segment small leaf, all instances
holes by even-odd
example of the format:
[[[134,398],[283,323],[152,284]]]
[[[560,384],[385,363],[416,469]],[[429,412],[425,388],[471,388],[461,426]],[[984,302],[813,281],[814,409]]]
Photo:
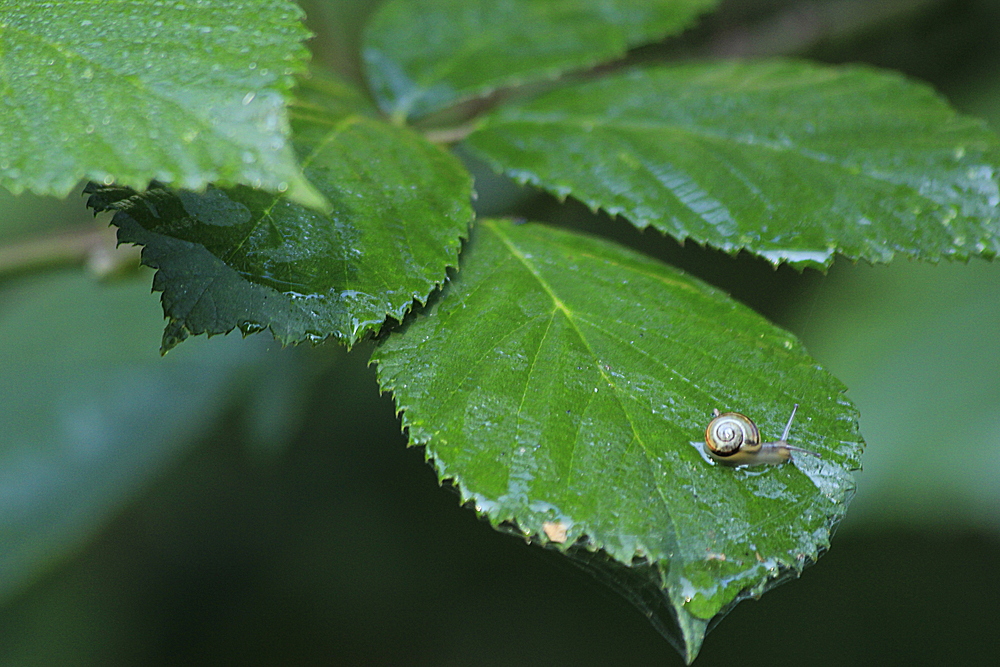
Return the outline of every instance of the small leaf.
[[[284,344],[333,336],[350,344],[382,325],[387,316],[400,320],[416,299],[422,301],[446,278],[446,267],[455,265],[461,241],[471,221],[471,178],[454,156],[407,129],[387,125],[359,104],[353,90],[329,82],[311,81],[302,93],[303,101],[293,108],[295,142],[307,175],[334,208],[327,216],[277,195],[244,187],[206,190],[203,194],[154,188],[140,195],[123,188],[91,188],[91,208],[117,210],[113,221],[119,228],[119,241],[144,245],[143,263],[159,270],[154,280],[169,321],[162,346],[166,351],[191,334],[223,334],[238,326],[245,334],[267,328]]]
[[[746,63],[693,64],[639,70],[555,91],[535,100],[499,107],[466,142],[473,152],[504,174],[624,217],[638,227],[652,226],[681,240],[690,239],[731,252],[746,249],[778,264],[829,266],[835,253],[885,263],[897,253],[932,260],[996,254],[1000,248],[1000,143],[982,122],[958,115],[928,88],[892,74],[859,67],[826,67],[788,60]]]
[[[843,396],[843,386],[814,363],[793,337],[711,287],[661,263],[603,241],[542,226],[481,222],[463,255],[463,266],[431,308],[380,344],[374,355],[382,388],[393,392],[411,443],[424,445],[441,478],[453,480],[462,495],[495,525],[511,522],[522,535],[562,550],[604,551],[619,564],[647,572],[681,631],[684,656],[694,658],[710,620],[747,595],[758,595],[785,575],[797,573],[825,549],[854,489],[850,470],[858,469],[861,446],[854,409]],[[765,439],[777,440],[794,403],[801,404],[789,441],[822,454],[822,459],[805,456],[791,464],[753,469],[735,469],[712,465],[699,449],[712,409],[743,411],[757,422]]]
[[[573,3],[526,0],[397,0],[386,3],[367,28],[364,53],[371,85],[382,108],[396,117],[420,116],[470,98],[486,95],[499,88],[554,78],[567,71],[581,69],[621,57],[629,48],[663,39],[688,27],[696,16],[717,4],[717,0],[583,0]]]
[[[0,6],[0,94],[5,104],[0,120],[0,184],[17,194],[25,189],[64,197],[82,178],[142,188],[152,179],[190,189],[203,189],[208,182],[241,183],[277,190],[286,188],[295,199],[315,206],[322,200],[302,177],[290,143],[285,105],[296,74],[304,69],[308,53],[301,42],[309,35],[301,23],[302,11],[288,0],[142,3],[119,0],[57,3],[25,0]]]

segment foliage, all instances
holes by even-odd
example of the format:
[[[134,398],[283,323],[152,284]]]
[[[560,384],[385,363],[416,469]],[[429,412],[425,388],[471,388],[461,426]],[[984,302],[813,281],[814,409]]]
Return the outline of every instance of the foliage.
[[[96,188],[88,204],[96,210],[115,209],[120,241],[145,245],[144,263],[159,269],[154,287],[162,291],[165,310],[171,320],[163,339],[164,352],[191,334],[227,333],[237,326],[245,333],[268,328],[284,343],[333,336],[350,344],[382,325],[387,316],[401,319],[414,299],[422,300],[445,279],[445,267],[456,263],[460,241],[472,220],[471,179],[456,158],[408,129],[382,124],[349,88],[313,79],[303,86],[292,115],[296,146],[306,174],[333,208],[327,212],[315,211],[276,194],[241,186],[224,190],[211,188],[202,194],[152,187],[140,196],[130,189],[112,187]]]
[[[63,196],[82,178],[142,188],[152,179],[200,190],[209,182],[237,182],[282,191],[299,200],[315,204],[321,201],[301,175],[288,141],[290,134],[286,108],[295,75],[302,72],[308,55],[301,42],[307,35],[301,24],[301,10],[288,0],[232,1],[221,4],[172,0],[149,6],[124,0],[57,4],[35,0],[0,2],[0,90],[5,106],[0,121],[0,184],[17,193],[24,189]]]
[[[650,586],[659,598],[639,603],[693,661],[709,626],[736,603],[800,572],[824,550],[850,499],[863,445],[842,385],[811,360],[796,339],[729,297],[676,269],[603,240],[542,225],[478,219],[460,257],[459,248],[473,222],[471,177],[458,160],[434,141],[457,144],[501,173],[671,235],[735,253],[743,249],[777,264],[826,267],[837,253],[869,260],[993,257],[1000,246],[1000,144],[981,122],[958,115],[925,86],[870,68],[821,66],[794,60],[605,66],[631,48],[677,34],[712,3],[703,1],[531,3],[392,0],[384,5],[364,33],[370,90],[383,114],[367,104],[365,91],[318,71],[306,76],[294,7],[275,1],[252,13],[233,1],[231,15],[170,1],[130,33],[130,48],[116,50],[77,29],[82,20],[115,26],[117,2],[83,20],[75,6],[42,11],[42,3],[0,4],[0,34],[14,46],[0,54],[4,91],[13,113],[0,122],[1,182],[11,190],[62,193],[81,175],[103,182],[89,188],[93,209],[114,211],[120,241],[141,244],[168,319],[164,352],[191,334],[270,330],[283,344],[336,338],[350,345],[374,333],[380,386],[392,392],[412,444],[424,445],[440,476],[493,524],[567,554],[635,599]],[[712,409],[745,411],[775,440],[794,403],[801,405],[790,440],[822,455],[762,470],[713,466],[698,447]],[[237,46],[233,33],[274,37],[260,53]],[[31,70],[41,47],[58,54],[46,70]],[[165,48],[188,34],[197,37],[191,50]],[[82,108],[100,121],[82,126],[71,116]],[[39,77],[41,84],[24,88],[21,76]],[[124,102],[122,86],[140,96]],[[125,113],[140,102],[149,113]]]
[[[649,67],[558,89],[534,100],[504,105],[485,118],[467,142],[476,154],[507,175],[626,218],[639,227],[652,226],[681,240],[689,239],[734,253],[744,248],[776,264],[828,267],[835,255],[886,263],[897,253],[929,260],[997,255],[1000,195],[995,167],[997,140],[983,122],[958,115],[932,91],[895,74],[859,67],[824,67],[802,62],[782,61],[707,63]],[[601,169],[580,168],[597,162]]]

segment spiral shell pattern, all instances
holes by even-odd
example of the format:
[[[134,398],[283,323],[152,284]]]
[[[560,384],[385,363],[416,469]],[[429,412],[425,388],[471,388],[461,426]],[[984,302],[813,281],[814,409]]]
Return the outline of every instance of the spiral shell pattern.
[[[739,452],[744,445],[753,446],[760,442],[759,432],[754,422],[747,417],[739,413],[724,413],[716,416],[708,425],[706,431],[706,443],[709,450],[719,456],[729,456]]]

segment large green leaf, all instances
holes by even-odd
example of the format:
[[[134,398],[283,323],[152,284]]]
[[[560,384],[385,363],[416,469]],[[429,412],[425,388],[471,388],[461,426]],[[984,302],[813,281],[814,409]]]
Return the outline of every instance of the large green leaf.
[[[0,0],[0,99],[0,184],[16,193],[25,190],[63,196],[83,178],[143,188],[151,179],[199,190],[210,182],[241,183],[289,192],[297,200],[316,205],[321,200],[302,177],[291,146],[285,104],[296,73],[303,70],[308,53],[301,42],[307,37],[298,7],[288,0],[144,3],[125,0],[56,3],[39,0]]]
[[[163,322],[148,298],[148,287],[138,279],[106,286],[79,272],[41,276],[6,284],[0,296],[0,490],[0,601],[9,598],[43,570],[73,551],[158,474],[198,441],[234,404],[263,394],[274,403],[293,393],[283,382],[303,376],[292,356],[239,340],[204,340],[162,360],[149,345]],[[270,414],[286,434],[294,410]],[[271,429],[271,437],[280,437],[281,430]]]
[[[306,173],[334,208],[325,215],[276,195],[245,187],[210,189],[203,194],[154,188],[140,195],[123,188],[98,187],[89,204],[97,210],[115,209],[120,241],[144,245],[143,262],[158,269],[153,288],[161,291],[165,313],[170,319],[162,344],[166,350],[190,334],[227,332],[238,326],[244,333],[268,328],[284,343],[335,337],[351,344],[392,317],[400,320],[416,299],[422,301],[446,278],[446,268],[456,264],[461,241],[472,219],[470,177],[455,157],[409,130],[384,123],[360,102],[354,90],[328,81],[310,81],[293,111],[294,140]]]
[[[486,95],[498,88],[554,78],[567,71],[584,68],[620,57],[631,47],[661,39],[685,29],[697,15],[714,6],[718,0],[580,0],[573,2],[540,2],[533,0],[397,0],[386,3],[367,28],[364,51],[370,83],[382,107],[395,116],[419,116],[465,99]]]
[[[834,254],[887,262],[897,253],[928,259],[994,256],[1000,248],[1000,155],[997,138],[982,122],[958,115],[930,90],[894,74],[858,67],[833,68],[788,60],[742,63],[693,64],[639,70],[555,91],[535,100],[500,107],[467,139],[467,145],[500,172],[624,217],[640,228],[652,226],[681,240],[690,239],[732,252],[747,249],[777,263],[829,265]]]
[[[609,243],[546,227],[487,221],[480,224],[463,257],[462,267],[433,306],[383,342],[375,352],[381,386],[393,392],[412,444],[424,444],[442,479],[451,479],[493,524],[514,523],[518,532],[562,549],[578,542],[577,558],[592,568],[596,549],[652,580],[680,628],[686,658],[694,658],[710,620],[747,595],[758,595],[784,575],[798,572],[828,545],[831,531],[846,509],[861,451],[855,411],[842,395],[843,386],[814,363],[793,337],[711,287],[672,268]],[[777,440],[795,402],[801,406],[789,441],[822,454],[822,460],[803,455],[792,464],[755,470],[719,467],[709,463],[699,448],[712,409],[743,411],[756,420],[766,438]],[[629,591],[637,587],[619,573],[610,575]]]

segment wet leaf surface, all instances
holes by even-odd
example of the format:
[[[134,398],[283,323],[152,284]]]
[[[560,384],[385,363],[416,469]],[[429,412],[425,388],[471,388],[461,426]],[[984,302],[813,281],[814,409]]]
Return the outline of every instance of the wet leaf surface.
[[[27,0],[0,3],[0,97],[4,102],[0,122],[0,184],[16,193],[26,189],[41,194],[64,196],[82,179],[144,188],[152,179],[198,190],[210,182],[241,183],[287,192],[299,201],[318,206],[320,199],[301,175],[289,137],[286,105],[295,75],[304,69],[308,54],[302,42],[309,35],[301,23],[302,12],[294,3],[282,0],[212,3],[169,1],[149,4],[118,0],[98,2],[48,2]]]
[[[592,565],[598,548],[616,562],[647,573],[639,578],[659,591],[661,624],[680,630],[682,655],[694,658],[710,621],[746,595],[757,595],[818,557],[852,494],[861,451],[855,411],[843,396],[843,386],[814,363],[793,337],[711,287],[661,263],[603,241],[542,226],[489,221],[479,224],[458,272],[427,312],[414,314],[404,329],[385,340],[374,353],[382,388],[392,391],[412,444],[424,445],[441,478],[453,480],[464,498],[496,524],[565,551],[584,565]],[[777,440],[794,403],[801,404],[789,442],[822,454],[822,459],[804,456],[784,465],[735,469],[714,465],[703,455],[700,444],[713,409],[738,410],[755,419],[765,440]],[[626,591],[638,591],[637,584],[612,573]],[[631,599],[649,608],[640,590]]]
[[[204,194],[155,188],[140,194],[118,187],[94,187],[89,205],[96,210],[114,210],[120,241],[143,245],[143,263],[158,269],[154,282],[170,320],[162,344],[166,351],[190,334],[229,332],[238,326],[245,334],[267,328],[284,344],[333,337],[350,344],[381,326],[387,317],[400,319],[416,300],[421,301],[445,279],[446,267],[455,265],[460,244],[472,219],[471,178],[455,157],[409,130],[388,125],[363,104],[354,90],[329,81],[314,80],[306,84],[293,111],[295,141],[307,175],[333,207],[329,215],[312,210],[283,197],[252,188],[208,189]]]
[[[382,108],[391,114],[406,117],[423,115],[469,98],[486,95],[499,88],[557,78],[567,71],[583,69],[622,57],[629,48],[663,39],[688,27],[698,15],[712,8],[717,0],[581,0],[573,3],[526,0],[400,0],[385,3],[368,28],[363,51],[372,88]]]
[[[640,228],[651,226],[682,241],[688,239],[733,252],[745,249],[776,263],[828,267],[835,253],[876,262],[889,261],[896,253],[931,260],[996,255],[1000,245],[1000,143],[981,121],[959,115],[928,88],[895,74],[862,67],[824,67],[793,60],[692,64],[638,70],[557,90],[535,100],[509,103],[497,109],[465,143],[496,169],[516,179],[624,217]]]

